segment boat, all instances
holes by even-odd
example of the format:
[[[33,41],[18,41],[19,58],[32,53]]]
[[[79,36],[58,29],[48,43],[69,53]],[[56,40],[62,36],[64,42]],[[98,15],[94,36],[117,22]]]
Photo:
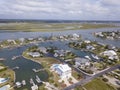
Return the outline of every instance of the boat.
[[[4,58],[0,58],[0,62],[1,61],[7,60]]]
[[[26,81],[24,80],[22,80],[22,84],[25,85],[26,85]]]
[[[20,82],[16,82],[17,89],[18,88],[22,87],[21,86],[21,83]]]
[[[36,74],[36,80],[39,84],[40,83],[42,82],[38,76]]]
[[[85,56],[85,58],[89,59],[90,60],[92,59],[88,56]]]
[[[35,85],[35,84],[32,78],[30,80],[30,84]]]
[[[100,58],[96,55],[93,54],[91,55],[93,58],[98,60]]]

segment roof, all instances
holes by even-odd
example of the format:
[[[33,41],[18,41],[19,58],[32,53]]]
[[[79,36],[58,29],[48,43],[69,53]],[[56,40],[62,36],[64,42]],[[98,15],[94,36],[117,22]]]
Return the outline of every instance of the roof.
[[[9,90],[10,89],[10,85],[6,85],[2,87],[1,86],[0,90]]]
[[[71,70],[71,68],[66,64],[55,64],[53,67],[57,69],[57,68],[63,72],[65,72]]]
[[[114,56],[115,55],[116,56],[117,55],[115,51],[111,50],[107,50],[109,51],[104,51],[104,55],[110,56]]]

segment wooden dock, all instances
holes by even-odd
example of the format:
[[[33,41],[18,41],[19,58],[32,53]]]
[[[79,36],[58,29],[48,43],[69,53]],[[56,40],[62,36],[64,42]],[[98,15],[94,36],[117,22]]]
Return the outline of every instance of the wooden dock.
[[[46,69],[31,69],[35,72],[37,72],[44,71]]]

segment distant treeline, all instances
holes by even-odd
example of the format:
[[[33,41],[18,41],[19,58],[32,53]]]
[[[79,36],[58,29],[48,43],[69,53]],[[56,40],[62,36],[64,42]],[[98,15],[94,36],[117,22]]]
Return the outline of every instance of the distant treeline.
[[[96,20],[44,20],[30,19],[0,19],[0,23],[13,23],[17,22],[15,23],[20,22],[32,22],[30,23],[35,22],[48,23],[120,23],[120,21],[108,21],[100,20],[102,21]]]

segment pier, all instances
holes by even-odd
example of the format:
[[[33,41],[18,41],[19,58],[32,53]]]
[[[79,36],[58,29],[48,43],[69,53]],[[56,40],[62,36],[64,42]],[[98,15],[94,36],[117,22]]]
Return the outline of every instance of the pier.
[[[20,55],[16,56],[14,56],[13,55],[12,60],[14,60],[18,58],[22,56]]]
[[[39,84],[40,83],[42,82],[40,78],[36,75],[36,80]]]
[[[18,69],[20,68],[17,66],[12,68],[13,70]]]
[[[37,72],[44,71],[46,69],[31,69],[35,72]]]

